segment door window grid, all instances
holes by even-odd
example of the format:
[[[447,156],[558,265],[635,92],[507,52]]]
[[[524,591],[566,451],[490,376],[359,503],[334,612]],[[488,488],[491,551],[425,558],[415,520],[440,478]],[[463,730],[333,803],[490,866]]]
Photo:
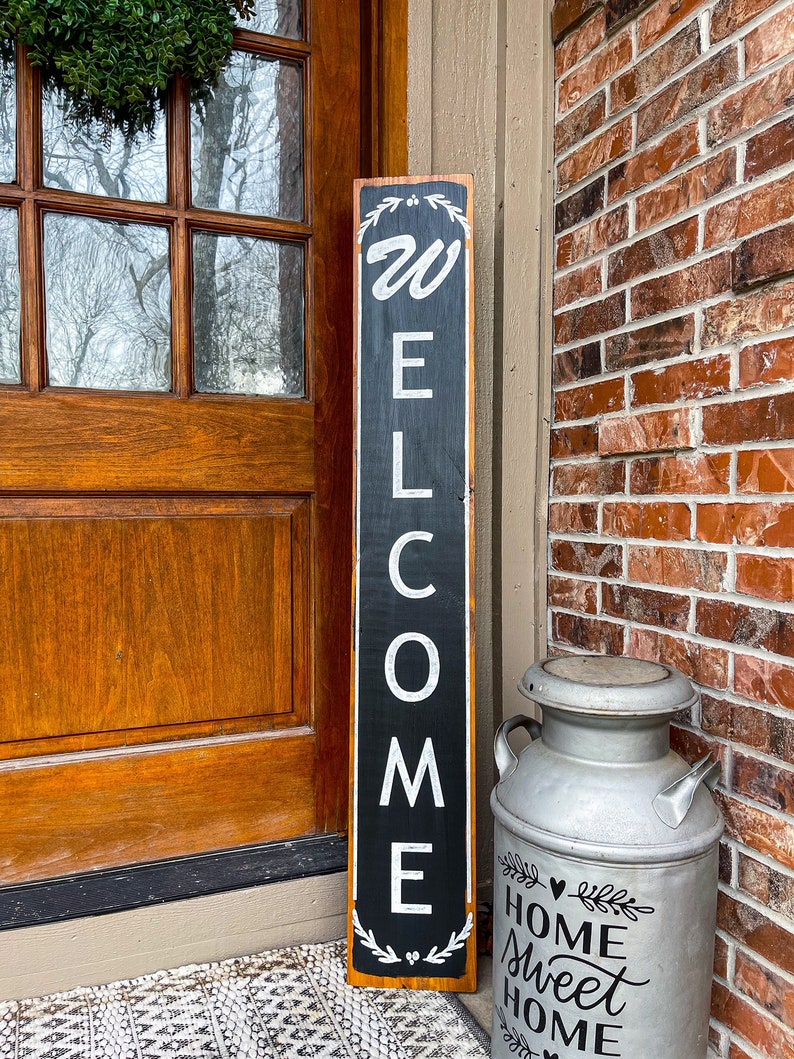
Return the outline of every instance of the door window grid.
[[[72,132],[59,117],[55,98],[42,100],[38,77],[21,54],[17,61],[19,164],[16,183],[0,183],[0,205],[19,206],[20,272],[23,278],[20,370],[0,372],[0,388],[38,391],[47,385],[173,393],[183,398],[199,392],[294,397],[310,396],[304,318],[311,261],[306,251],[312,229],[301,218],[309,177],[305,87],[310,48],[301,41],[278,40],[244,31],[236,42],[231,68],[264,72],[270,86],[286,83],[280,98],[274,98],[270,120],[270,154],[226,162],[226,174],[237,172],[235,194],[221,194],[214,210],[191,203],[191,147],[203,147],[196,131],[196,111],[183,84],[176,84],[161,131],[130,150],[117,137],[100,153],[91,131]],[[130,307],[137,302],[139,313],[130,325],[145,345],[147,332],[163,330],[162,276],[156,298],[151,296],[152,270],[162,271],[162,240],[167,241],[171,277],[170,348],[164,357],[159,343],[152,359],[160,366],[131,381],[125,371],[94,371],[91,377],[63,370],[63,342],[55,341],[57,316],[69,299],[53,300],[57,263],[45,253],[45,233],[64,225],[61,217],[84,218],[83,231],[111,221],[103,232],[140,238],[148,230],[155,249],[148,264],[138,263],[114,280],[131,290]],[[215,284],[220,311],[210,312],[199,304],[210,285],[199,277],[193,282],[194,246],[227,246],[235,243],[259,250],[252,257],[273,262],[268,294],[257,300],[233,282]],[[262,312],[261,332],[270,337],[260,350],[250,344],[234,355],[239,368],[227,372],[228,389],[206,381],[207,319],[224,316],[233,321],[232,333],[258,332],[244,314]],[[265,206],[286,204],[283,212],[297,215],[296,220],[253,212],[250,174],[269,166],[279,187]],[[167,201],[152,202],[162,194],[151,175],[162,156]],[[286,151],[272,144],[282,124],[299,148]],[[85,283],[92,269],[81,268],[80,250],[74,247],[74,283]],[[236,102],[238,112],[252,110],[251,85],[242,84],[244,103]],[[193,365],[194,331],[203,334],[197,353],[203,367]],[[273,353],[274,333],[286,343],[276,358]],[[119,358],[111,349],[98,358],[110,363]],[[228,142],[217,145],[223,166]],[[209,344],[220,350],[225,342],[216,340]],[[161,371],[170,364],[165,386]],[[288,3],[294,21],[296,5]],[[1,97],[8,104],[8,88]]]

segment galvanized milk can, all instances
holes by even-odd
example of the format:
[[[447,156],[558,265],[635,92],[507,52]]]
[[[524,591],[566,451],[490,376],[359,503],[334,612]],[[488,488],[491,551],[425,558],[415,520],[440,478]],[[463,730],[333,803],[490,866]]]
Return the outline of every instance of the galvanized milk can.
[[[519,689],[542,707],[543,725],[520,715],[507,720],[496,733],[495,752],[500,778],[490,801],[496,818],[494,924],[494,1016],[492,1054],[496,1059],[568,1059],[606,1056],[627,1059],[702,1059],[706,1056],[716,910],[718,844],[724,822],[707,788],[716,785],[720,765],[707,758],[692,768],[669,749],[670,716],[696,701],[693,687],[680,673],[662,665],[630,658],[582,656],[548,659],[529,668]],[[517,759],[506,738],[515,727],[525,728],[533,740]]]

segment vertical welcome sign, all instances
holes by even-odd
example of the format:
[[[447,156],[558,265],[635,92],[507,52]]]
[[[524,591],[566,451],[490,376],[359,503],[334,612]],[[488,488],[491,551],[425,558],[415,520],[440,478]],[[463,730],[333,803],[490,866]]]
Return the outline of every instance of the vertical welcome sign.
[[[476,987],[473,785],[472,376],[472,182],[470,176],[357,181],[355,196],[355,264],[357,287],[357,389],[353,695],[352,820],[350,851],[349,981],[356,984],[468,991]]]

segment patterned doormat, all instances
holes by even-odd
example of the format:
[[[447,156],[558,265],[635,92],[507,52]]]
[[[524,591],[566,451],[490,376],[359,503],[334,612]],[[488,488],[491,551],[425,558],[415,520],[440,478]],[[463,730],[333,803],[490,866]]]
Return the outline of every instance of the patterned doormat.
[[[341,941],[323,945],[305,946],[163,972],[105,986],[78,989],[40,999],[0,1003],[0,1059],[304,1059],[486,1059],[490,1054],[489,1040],[456,997],[446,994],[401,990],[355,989],[345,983],[345,944]]]

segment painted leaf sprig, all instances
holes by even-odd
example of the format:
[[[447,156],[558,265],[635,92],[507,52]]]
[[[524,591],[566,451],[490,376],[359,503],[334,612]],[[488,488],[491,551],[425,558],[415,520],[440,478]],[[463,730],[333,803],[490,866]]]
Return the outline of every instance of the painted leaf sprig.
[[[654,907],[637,905],[635,897],[629,897],[626,888],[617,889],[611,884],[607,883],[599,887],[595,884],[589,885],[583,881],[579,886],[576,894],[569,895],[580,901],[588,911],[612,912],[617,916],[622,914],[632,922],[637,922],[639,915],[653,914]]]
[[[79,123],[99,122],[106,131],[119,128],[129,142],[142,133],[151,133],[174,77],[185,76],[195,96],[207,95],[231,54],[235,14],[250,17],[255,0],[47,0],[0,0],[0,38],[6,42],[14,40],[27,47],[31,63],[41,70],[44,85],[65,92],[71,117]]]
[[[538,870],[535,865],[523,860],[518,854],[509,851],[505,856],[499,856],[498,861],[502,868],[502,874],[512,878],[517,882],[524,885],[528,890],[538,886],[546,890],[545,884],[540,880]]]
[[[437,965],[443,964],[446,960],[453,952],[462,948],[471,933],[473,926],[473,914],[469,912],[464,926],[458,934],[453,931],[445,948],[439,951],[435,944],[424,958],[426,962]]]

